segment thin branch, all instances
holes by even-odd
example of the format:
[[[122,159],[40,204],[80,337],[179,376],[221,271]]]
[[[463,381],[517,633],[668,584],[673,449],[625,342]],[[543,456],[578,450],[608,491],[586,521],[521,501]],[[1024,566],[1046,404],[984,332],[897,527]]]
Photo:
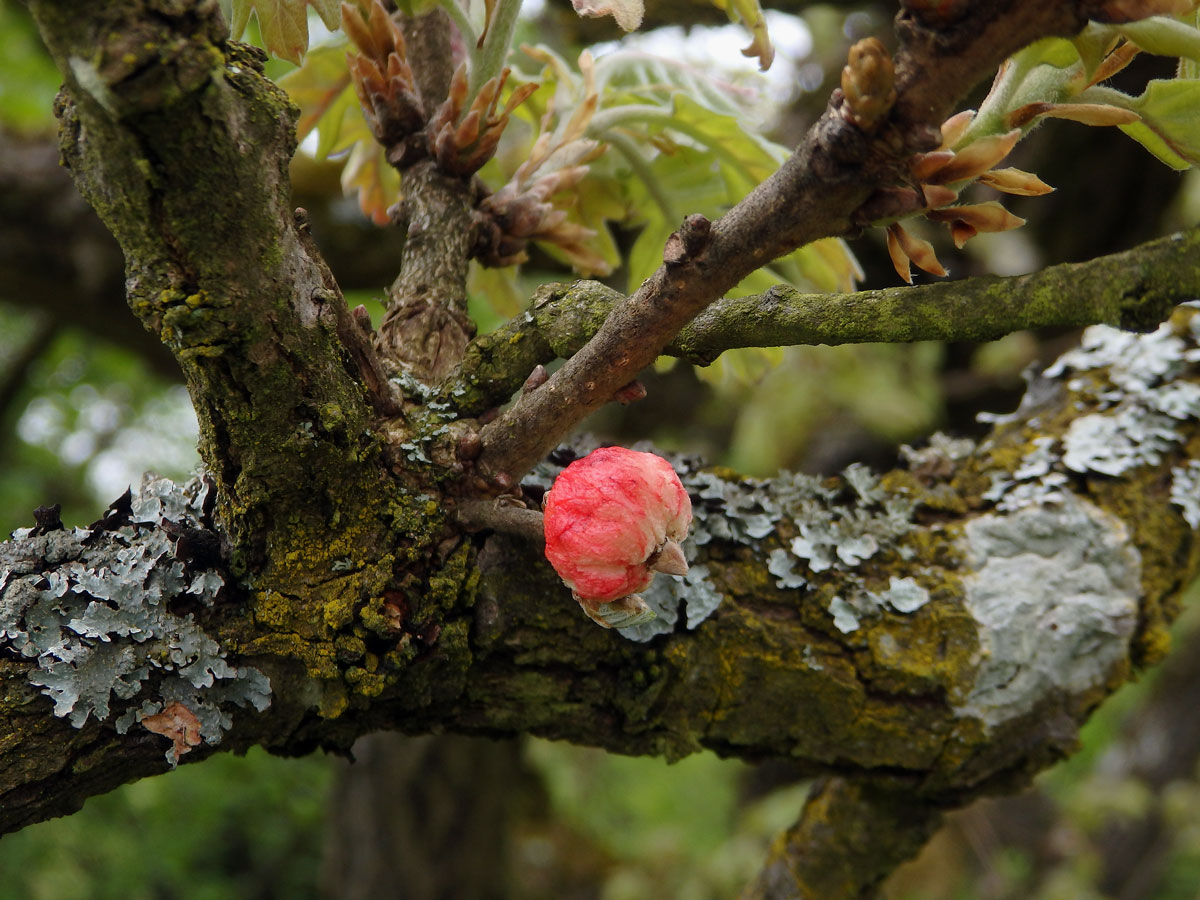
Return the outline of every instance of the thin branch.
[[[933,340],[986,342],[1023,329],[1109,324],[1143,331],[1165,318],[1174,305],[1200,297],[1200,269],[1194,262],[1200,251],[1200,227],[1151,241],[1130,250],[1080,263],[1054,266],[1029,275],[1010,277],[984,276],[956,281],[842,294],[803,294],[783,284],[759,295],[717,301],[687,325],[663,352],[700,365],[708,365],[727,349],[750,347]],[[566,285],[547,285],[540,290],[528,312],[472,343],[459,373],[442,387],[443,397],[467,415],[474,415],[508,400],[534,366],[570,356],[583,347],[625,296],[597,282],[581,281]]]
[[[498,500],[465,500],[455,508],[455,518],[462,527],[470,532],[492,531],[522,538],[537,546],[544,544],[543,516],[540,512],[521,507],[504,505]]]
[[[648,365],[694,316],[751,272],[779,256],[818,238],[850,234],[862,225],[856,213],[878,189],[904,180],[904,162],[914,152],[931,149],[940,139],[939,127],[958,99],[1014,52],[1037,38],[1076,33],[1086,21],[1083,3],[1049,4],[1036,0],[1004,2],[971,4],[964,18],[942,32],[922,24],[909,10],[896,20],[901,44],[895,60],[897,98],[890,118],[874,135],[865,133],[843,116],[841,91],[836,92],[826,113],[810,131],[801,147],[770,177],[699,238],[696,221],[690,219],[668,243],[662,267],[616,310],[588,345],[564,365],[542,389],[530,393],[483,431],[482,470],[516,476],[526,471],[581,420],[604,403]]]

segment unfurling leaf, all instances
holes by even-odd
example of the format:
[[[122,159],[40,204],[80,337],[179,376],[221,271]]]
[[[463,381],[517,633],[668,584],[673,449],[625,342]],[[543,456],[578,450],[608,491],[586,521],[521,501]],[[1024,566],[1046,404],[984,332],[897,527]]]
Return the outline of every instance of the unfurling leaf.
[[[989,202],[928,210],[925,214],[929,220],[947,223],[961,222],[978,232],[996,232],[1014,229],[1025,224],[1025,220],[1011,213],[994,200]]]
[[[341,178],[342,190],[348,195],[356,191],[361,211],[377,225],[388,225],[391,220],[389,209],[400,197],[400,174],[388,163],[382,147],[369,140],[359,142],[354,145],[342,171]]]
[[[1007,123],[1018,130],[1038,118],[1056,118],[1069,120],[1092,126],[1112,126],[1129,124],[1138,121],[1141,117],[1133,111],[1105,104],[1087,103],[1066,103],[1062,104],[1041,102],[1027,104],[1012,111],[1006,118]]]
[[[270,53],[299,65],[308,47],[307,7],[312,5],[328,28],[336,29],[339,17],[337,0],[233,0],[232,11],[231,36],[236,39],[241,37],[252,13],[257,17],[265,46]]]
[[[1144,146],[1164,163],[1180,171],[1200,164],[1200,115],[1196,114],[1200,106],[1200,81],[1188,79],[1152,80],[1141,96],[1131,99],[1133,107],[1141,114],[1141,121],[1120,126],[1121,130]]]
[[[889,254],[897,271],[906,282],[912,283],[911,271],[908,264],[909,260],[923,270],[934,275],[945,277],[947,273],[938,260],[931,243],[913,235],[898,223],[892,223],[887,230],[887,239]]]
[[[1040,196],[1051,192],[1055,189],[1044,182],[1034,174],[1015,168],[1006,168],[986,172],[978,178],[980,182],[991,186],[1003,192],[1023,196]]]
[[[950,184],[960,181],[976,178],[984,172],[992,168],[1006,157],[1021,136],[1020,130],[1015,128],[1008,133],[983,137],[968,144],[956,153],[953,158],[924,179],[934,184]]]
[[[741,51],[744,56],[758,58],[761,71],[766,71],[772,64],[774,57],[774,50],[769,37],[765,16],[758,0],[713,0],[714,4],[726,12],[731,22],[744,24],[751,31],[753,38],[752,43]]]

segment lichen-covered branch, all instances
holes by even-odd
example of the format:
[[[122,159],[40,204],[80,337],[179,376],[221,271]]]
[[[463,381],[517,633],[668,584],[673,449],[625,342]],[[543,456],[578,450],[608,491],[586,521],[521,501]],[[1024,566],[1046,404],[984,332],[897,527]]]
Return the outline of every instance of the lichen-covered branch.
[[[1200,269],[1194,263],[1200,248],[1200,230],[1194,229],[1149,242],[1129,251],[1015,277],[984,276],[962,280],[842,294],[804,294],[783,284],[761,295],[718,300],[689,323],[663,352],[700,365],[709,364],[727,349],[751,347],[931,340],[958,341],[989,341],[1022,329],[1106,324],[1142,330],[1158,325],[1176,304],[1200,297]],[[528,311],[472,343],[458,372],[441,387],[442,397],[466,415],[476,415],[509,399],[536,365],[572,356],[591,338],[625,297],[596,281],[543,286],[535,295]]]
[[[754,883],[741,895],[741,900],[817,900],[836,897],[848,900],[872,900],[877,886],[901,863],[914,856],[937,828],[942,818],[939,807],[906,791],[891,791],[837,777],[819,779],[810,792],[799,824],[783,833],[772,843],[764,869]]]
[[[294,112],[285,95],[263,75],[261,53],[230,42],[217,3],[76,3],[45,0],[30,5],[44,39],[66,80],[58,107],[62,156],[81,191],[123,247],[129,303],[142,322],[167,345],[181,365],[201,423],[201,454],[220,486],[220,502],[238,554],[249,565],[264,554],[275,523],[309,507],[313,490],[354,496],[349,484],[363,477],[361,461],[346,455],[346,446],[368,449],[363,435],[369,411],[360,384],[338,339],[334,303],[341,302],[325,266],[305,247],[290,206],[287,164],[295,145]],[[303,477],[297,474],[298,456],[305,456]]]
[[[520,476],[587,415],[611,399],[618,390],[637,376],[694,316],[753,271],[782,254],[822,237],[848,234],[875,218],[870,201],[876,190],[905,181],[904,164],[913,153],[933,149],[940,140],[939,126],[961,97],[1014,52],[1037,38],[1075,33],[1085,24],[1088,3],[1041,3],[1034,0],[999,0],[954,6],[946,21],[930,8],[906,9],[896,18],[900,45],[895,56],[894,103],[888,85],[869,124],[839,90],[796,152],[773,174],[713,225],[694,216],[688,217],[664,247],[663,266],[612,312],[596,335],[540,389],[529,393],[482,432],[483,450],[478,466],[485,472]]]
[[[695,459],[674,460],[696,510],[684,579],[660,575],[645,595],[659,619],[620,633],[598,629],[584,617],[532,542],[486,534],[433,551],[439,568],[418,589],[381,587],[377,595],[344,596],[357,574],[349,556],[304,601],[323,616],[291,634],[265,627],[269,604],[225,577],[221,556],[195,569],[221,574],[221,588],[191,597],[173,562],[191,556],[139,524],[123,543],[120,532],[54,532],[74,547],[107,540],[86,557],[38,546],[35,534],[7,547],[0,583],[0,720],[8,737],[0,773],[0,812],[5,828],[62,811],[61,799],[41,801],[28,785],[67,776],[81,793],[162,769],[173,739],[131,727],[168,699],[162,685],[190,675],[209,680],[191,653],[145,675],[136,628],[201,628],[227,667],[256,669],[271,681],[271,707],[255,713],[218,699],[215,707],[229,718],[220,747],[260,743],[284,753],[349,745],[358,734],[384,726],[415,734],[445,729],[483,735],[538,734],[639,754],[678,757],[705,747],[729,756],[789,758],[807,771],[868,780],[862,791],[896,797],[908,791],[926,811],[962,803],[984,791],[1011,788],[1073,748],[1078,726],[1096,705],[1139,667],[1162,657],[1181,589],[1200,565],[1200,318],[1187,307],[1154,334],[1136,336],[1099,326],[1032,386],[1020,411],[1003,419],[981,444],[939,438],[882,478],[856,466],[830,481],[788,474],[762,482],[704,469]],[[98,580],[91,573],[131,561],[165,574]],[[529,490],[545,486],[556,468],[547,462],[531,475]],[[201,733],[183,763],[202,756],[212,744]],[[138,523],[174,515],[142,515],[146,489],[132,508]],[[799,833],[810,846],[824,833],[801,822]],[[153,553],[130,553],[145,528]],[[123,602],[156,590],[156,604]],[[149,493],[164,505],[175,491],[156,488]],[[220,664],[209,663],[214,688],[224,679]],[[202,721],[203,699],[183,703]],[[38,760],[36,777],[17,760]],[[104,772],[92,782],[70,771]],[[192,624],[158,617],[154,606]]]

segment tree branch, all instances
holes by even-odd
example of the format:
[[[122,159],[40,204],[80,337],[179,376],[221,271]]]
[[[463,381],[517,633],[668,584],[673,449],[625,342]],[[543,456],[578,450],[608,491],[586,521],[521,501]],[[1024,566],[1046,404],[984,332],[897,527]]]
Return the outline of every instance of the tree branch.
[[[767,862],[757,880],[741,896],[741,900],[816,900],[823,898],[869,899],[876,896],[875,889],[899,864],[916,855],[941,822],[941,809],[910,793],[891,791],[836,777],[820,779],[810,791],[799,823],[778,837],[769,850]]]
[[[312,585],[304,607],[323,617],[292,633],[265,627],[264,581],[246,595],[226,580],[207,606],[205,588],[191,600],[195,625],[271,681],[271,708],[252,714],[215,697],[230,722],[220,748],[261,743],[281,753],[347,747],[358,734],[385,726],[413,734],[442,730],[497,736],[526,732],[633,753],[679,757],[703,748],[748,759],[789,758],[807,772],[870,780],[864,792],[911,792],[925,811],[962,804],[983,792],[1012,788],[1074,747],[1077,726],[1107,693],[1164,653],[1181,588],[1200,567],[1200,514],[1194,486],[1200,475],[1200,323],[1187,309],[1156,333],[1138,337],[1100,327],[1031,387],[1025,403],[979,446],[942,440],[910,456],[908,466],[877,479],[854,466],[838,482],[791,475],[760,482],[700,469],[694,460],[675,461],[696,509],[686,581],[661,576],[645,594],[660,618],[623,636],[587,622],[533,544],[497,536],[442,548],[443,562],[427,586],[357,594],[353,559]],[[140,652],[117,616],[106,641],[80,638],[96,584],[85,573],[120,564],[123,541],[50,551],[47,537],[26,536],[1,548],[0,608],[0,734],[0,828],[63,812],[64,799],[162,769],[167,741],[142,729],[119,735],[113,720],[166,698],[157,674],[109,699],[107,717],[96,710],[78,730],[49,718],[50,704],[29,680],[50,668],[72,683],[64,642]],[[153,542],[155,570],[188,557],[142,523],[135,537]],[[167,611],[189,601],[186,581],[161,584]],[[36,625],[46,649],[34,657],[21,654]],[[134,510],[158,497],[166,509],[173,493],[146,489]],[[41,790],[59,777],[70,787],[43,800]],[[91,537],[74,532],[53,532],[78,546]],[[88,697],[109,686],[88,676]],[[208,753],[207,740],[182,761]],[[534,473],[544,487],[553,467]],[[341,624],[328,616],[345,603]]]
[[[699,365],[708,365],[727,349],[754,347],[933,340],[986,342],[1023,329],[1107,324],[1141,330],[1158,325],[1176,304],[1200,297],[1200,269],[1193,263],[1200,250],[1200,228],[1151,241],[1129,251],[1015,277],[982,276],[963,280],[849,293],[805,294],[780,284],[764,294],[716,301],[684,328],[663,352]],[[459,372],[440,387],[441,397],[465,415],[477,415],[508,400],[535,366],[575,354],[592,337],[625,296],[597,282],[583,281],[545,286],[537,291],[528,311],[471,343]]]
[[[1086,3],[1047,4],[1029,0],[967,4],[963,18],[939,30],[921,23],[909,10],[896,18],[900,46],[895,57],[895,102],[887,121],[871,135],[856,126],[839,90],[797,151],[777,171],[711,227],[690,216],[664,249],[664,265],[612,313],[587,346],[572,357],[541,389],[529,393],[482,432],[483,450],[478,466],[486,473],[520,476],[584,418],[636,377],[695,315],[750,273],[778,256],[821,237],[847,235],[873,219],[866,204],[877,189],[906,181],[904,164],[911,154],[937,146],[940,124],[962,96],[1014,52],[1037,38],[1075,33],[1085,24]]]

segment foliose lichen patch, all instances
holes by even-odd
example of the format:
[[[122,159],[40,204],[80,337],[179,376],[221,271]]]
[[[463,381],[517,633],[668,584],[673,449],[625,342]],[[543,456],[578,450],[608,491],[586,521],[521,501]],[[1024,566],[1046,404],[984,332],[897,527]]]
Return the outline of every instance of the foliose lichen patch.
[[[979,625],[980,656],[972,687],[956,712],[978,718],[991,728],[1032,712],[1040,701],[1059,692],[1075,697],[1105,686],[1115,669],[1128,659],[1130,639],[1136,627],[1141,574],[1140,558],[1120,520],[1083,500],[1067,494],[1060,504],[1031,506],[1006,514],[980,516],[965,525],[964,550],[972,571],[963,578],[966,606]]]
[[[208,488],[199,477],[182,486],[149,476],[119,522],[34,535],[31,529],[18,529],[0,557],[0,648],[37,661],[28,680],[54,701],[54,713],[81,729],[90,717],[111,722],[120,734],[168,709],[187,712],[202,741],[215,745],[232,725],[228,705],[251,706],[261,711],[270,704],[271,682],[257,668],[230,665],[221,646],[201,629],[191,613],[173,613],[169,604],[181,601],[211,605],[225,583],[218,570],[193,564],[185,570],[163,521],[185,530],[199,528]],[[194,742],[178,738],[166,756],[171,763]]]
[[[1182,423],[1200,418],[1200,384],[1178,379],[1188,365],[1200,361],[1200,351],[1197,347],[1199,316],[1192,316],[1187,330],[1181,333],[1167,321],[1151,334],[1137,335],[1102,325],[1086,328],[1080,347],[1061,356],[1031,387],[1065,377],[1079,409],[1096,410],[1072,420],[1061,442],[1049,437],[1034,437],[1031,448],[1013,473],[997,472],[984,498],[995,502],[999,510],[1012,511],[1040,503],[1062,503],[1072,473],[1119,476],[1141,465],[1159,465],[1166,454],[1178,448],[1183,438]]]
[[[1200,461],[1190,460],[1184,465],[1172,469],[1172,482],[1170,490],[1170,498],[1172,503],[1180,508],[1186,522],[1193,528],[1200,528]]]

